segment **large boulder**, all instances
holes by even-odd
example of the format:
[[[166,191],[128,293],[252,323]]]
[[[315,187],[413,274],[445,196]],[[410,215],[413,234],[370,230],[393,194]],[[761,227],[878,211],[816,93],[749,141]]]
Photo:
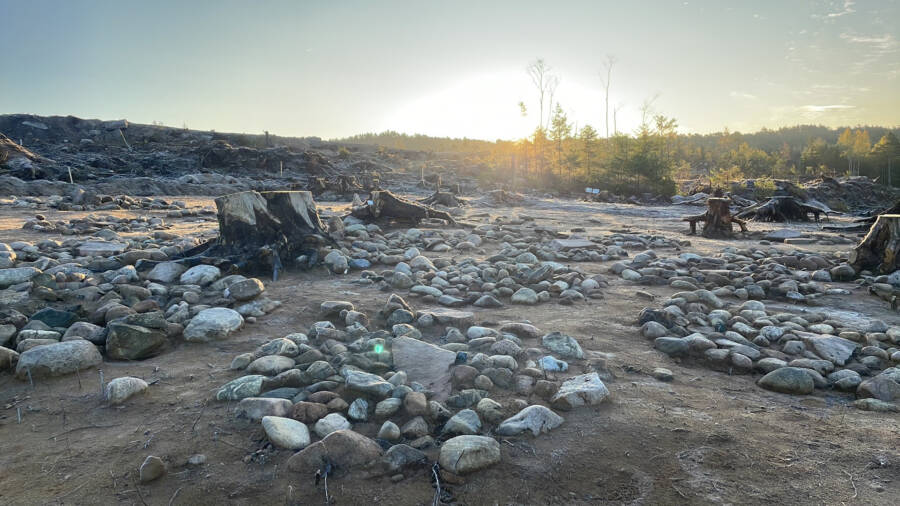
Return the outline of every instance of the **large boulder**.
[[[563,383],[557,392],[551,399],[551,404],[554,408],[562,410],[570,410],[582,406],[599,404],[609,397],[610,392],[601,380],[596,372],[573,377]]]
[[[33,267],[19,267],[17,268],[0,269],[0,288],[4,288],[13,285],[26,282],[30,280],[37,275],[41,273],[41,271]]]
[[[862,382],[857,389],[857,396],[861,398],[872,398],[887,402],[900,401],[900,383],[892,379],[887,374],[881,374],[872,378]]]
[[[467,474],[490,466],[500,462],[501,456],[499,443],[491,437],[472,435],[461,435],[448,440],[441,446],[439,461],[441,467],[455,474]]]
[[[108,357],[115,360],[142,360],[159,354],[165,347],[168,341],[165,331],[157,329],[152,329],[140,326],[127,324],[115,320],[108,325],[109,332],[106,342],[106,352]]]
[[[160,283],[169,284],[174,282],[183,273],[188,269],[184,266],[175,262],[162,262],[153,267],[153,268],[146,276],[148,280]]]
[[[300,473],[304,476],[310,475],[322,467],[325,461],[330,462],[338,472],[345,472],[357,468],[362,468],[381,461],[382,451],[381,447],[374,441],[349,429],[335,431],[329,434],[323,439],[305,448],[288,459],[287,464],[289,470]]]
[[[16,377],[23,380],[28,378],[28,372],[30,371],[32,378],[63,375],[97,366],[102,363],[102,358],[96,346],[85,340],[73,340],[39,346],[28,350],[20,355],[16,370]]]
[[[78,256],[101,256],[106,257],[122,253],[127,248],[126,244],[118,242],[96,241],[87,241],[78,246],[77,250]]]
[[[221,276],[221,272],[219,268],[211,265],[201,264],[190,268],[181,274],[179,279],[181,284],[207,286],[216,280]]]
[[[112,380],[106,385],[106,397],[108,402],[112,405],[117,405],[122,403],[133,396],[143,392],[148,388],[148,384],[142,379],[134,377],[120,377]]]
[[[188,324],[183,333],[185,340],[191,342],[206,342],[223,339],[227,337],[236,330],[240,329],[244,321],[242,316],[237,312],[231,309],[218,307],[219,308],[211,308],[200,311]]]
[[[305,424],[296,420],[289,418],[274,416],[266,416],[262,418],[262,426],[269,440],[274,446],[291,450],[300,450],[308,446],[311,441],[309,431]]]
[[[564,358],[584,359],[584,353],[577,341],[571,336],[557,332],[553,332],[543,336],[542,341],[542,345]]]
[[[418,340],[406,337],[399,337],[392,340],[392,350],[393,361],[396,369],[407,373],[409,381],[419,382],[434,393],[434,400],[442,401],[448,397],[451,391],[451,375],[450,366],[456,362],[456,353]]]
[[[265,289],[264,283],[256,278],[249,278],[231,284],[226,290],[226,296],[230,296],[239,301],[244,301],[253,299],[262,293]]]
[[[395,387],[380,376],[374,374],[356,370],[348,369],[342,372],[345,377],[347,388],[362,393],[381,398],[388,396]]]

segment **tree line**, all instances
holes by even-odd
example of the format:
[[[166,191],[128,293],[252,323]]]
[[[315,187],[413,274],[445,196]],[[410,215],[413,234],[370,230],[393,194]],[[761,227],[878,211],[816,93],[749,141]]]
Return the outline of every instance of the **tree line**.
[[[613,106],[613,131],[609,131],[609,89],[614,58],[609,56],[600,77],[606,93],[605,137],[589,124],[576,129],[554,95],[560,78],[540,59],[526,68],[536,89],[537,125],[529,137],[513,141],[440,138],[388,132],[364,134],[334,141],[440,153],[459,153],[480,168],[479,176],[486,180],[568,190],[590,187],[625,195],[647,193],[673,195],[681,181],[701,179],[720,184],[750,178],[806,180],[826,176],[867,176],[885,184],[900,185],[900,129],[875,126],[832,128],[819,125],[800,125],[747,133],[725,131],[707,134],[679,134],[677,120],[655,112],[652,98],[641,104],[641,123],[634,132],[618,132],[615,116],[621,104]],[[520,101],[521,114],[527,115],[528,107]]]

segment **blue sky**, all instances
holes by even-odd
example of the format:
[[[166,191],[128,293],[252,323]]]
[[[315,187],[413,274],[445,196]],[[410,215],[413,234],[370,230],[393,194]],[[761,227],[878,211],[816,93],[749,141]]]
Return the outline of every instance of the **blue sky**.
[[[897,125],[900,115],[900,5],[896,1],[803,0],[738,2],[724,1],[441,2],[425,1],[266,1],[0,0],[0,47],[4,47],[4,69],[0,77],[0,112],[111,118],[204,129],[334,137],[388,129],[408,132],[493,139],[524,136],[538,124],[536,94],[524,68],[537,57],[543,58],[561,78],[555,97],[578,127],[590,122],[604,134],[604,111],[600,73],[605,55],[615,55],[610,94],[620,131],[636,128],[641,104],[651,98],[654,110],[677,119],[682,131],[750,130],[809,122],[833,126],[867,124]],[[524,100],[530,113],[522,118],[516,103]]]

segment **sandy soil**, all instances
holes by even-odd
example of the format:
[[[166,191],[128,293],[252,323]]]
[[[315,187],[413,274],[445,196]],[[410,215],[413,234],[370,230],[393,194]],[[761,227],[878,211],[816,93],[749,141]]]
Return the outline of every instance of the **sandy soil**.
[[[754,376],[730,376],[688,361],[679,363],[657,352],[637,333],[636,318],[641,308],[651,304],[638,290],[662,298],[674,291],[668,287],[634,287],[611,275],[605,299],[567,306],[550,303],[528,308],[475,309],[477,322],[527,319],[545,331],[562,331],[578,338],[592,362],[616,377],[607,384],[613,394],[610,403],[564,414],[566,422],[548,435],[502,440],[503,463],[470,476],[462,486],[445,484],[458,504],[896,504],[900,493],[900,416],[853,410],[850,395],[819,391],[805,398],[776,394],[754,386]],[[290,274],[268,287],[269,295],[285,304],[224,342],[208,345],[179,344],[160,356],[140,362],[103,363],[104,379],[132,374],[153,383],[147,395],[115,408],[104,405],[99,390],[99,372],[38,381],[32,386],[3,373],[0,382],[0,504],[324,504],[324,492],[311,477],[289,472],[285,464],[291,452],[269,449],[260,426],[237,420],[230,414],[235,405],[211,400],[217,387],[240,375],[227,369],[232,358],[272,338],[309,329],[322,299],[347,299],[370,313],[379,310],[389,294],[347,283],[351,278],[316,272]],[[529,215],[562,231],[582,226],[590,236],[626,228],[684,239],[685,224],[671,220],[696,208],[643,208],[546,200],[535,207],[489,210],[491,216]],[[353,475],[328,479],[333,504],[430,504],[435,492],[424,469],[406,472],[404,480]],[[900,319],[884,302],[857,289],[851,297],[827,297],[825,309],[849,317],[870,316],[900,325]],[[0,207],[0,241],[53,237],[17,229],[29,213]],[[137,482],[138,465],[150,454],[162,457],[170,467],[168,477],[143,486]],[[754,241],[713,241],[693,238],[689,251],[709,252]],[[673,383],[658,382],[649,373],[661,365],[676,374]],[[186,466],[187,458],[200,452],[208,458],[204,466]],[[197,231],[198,224],[176,220],[178,233]],[[374,437],[378,423],[358,424],[354,429]],[[580,263],[586,273],[606,272],[603,264]],[[42,213],[48,216],[71,218],[78,213]],[[811,245],[803,249],[836,250],[840,248]],[[583,368],[576,364],[569,374],[580,374]],[[509,396],[491,395],[503,404]]]

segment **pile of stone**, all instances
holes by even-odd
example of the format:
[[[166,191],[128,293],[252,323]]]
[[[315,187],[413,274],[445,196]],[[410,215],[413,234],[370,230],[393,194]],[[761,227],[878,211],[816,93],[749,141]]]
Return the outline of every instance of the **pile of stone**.
[[[645,308],[638,317],[642,335],[652,340],[656,349],[672,357],[688,357],[699,360],[711,368],[735,374],[763,373],[758,386],[774,391],[795,394],[810,394],[816,387],[855,392],[858,397],[875,399],[857,403],[863,409],[897,410],[892,403],[900,401],[900,370],[896,366],[900,361],[900,327],[888,327],[883,321],[873,320],[864,328],[832,319],[821,313],[809,312],[798,314],[767,310],[763,302],[749,299],[738,306],[728,306],[712,292],[702,289],[676,293],[664,302],[659,309]]]
[[[14,368],[19,379],[66,374],[98,365],[104,354],[107,360],[142,360],[159,354],[180,338],[190,342],[205,342],[226,337],[244,324],[277,308],[281,303],[265,296],[263,283],[258,279],[235,275],[224,276],[216,266],[200,264],[189,268],[168,259],[197,244],[197,240],[143,237],[124,240],[79,240],[0,243],[0,370]]]
[[[737,248],[729,247],[714,256],[702,256],[691,253],[683,253],[676,257],[660,258],[652,249],[636,255],[628,262],[617,262],[610,266],[610,271],[628,281],[644,285],[668,285],[674,288],[693,291],[705,287],[718,297],[732,296],[745,300],[782,299],[795,303],[817,304],[817,299],[825,295],[846,295],[850,293],[847,289],[831,287],[825,283],[836,281],[850,281],[857,276],[853,268],[838,258],[827,258],[820,254],[797,251],[785,252],[775,249]]]
[[[329,464],[342,473],[357,468],[403,479],[404,468],[418,467],[437,460],[444,482],[458,483],[463,475],[500,462],[501,458],[497,436],[539,435],[558,427],[565,419],[554,411],[566,411],[603,402],[610,394],[597,372],[562,379],[570,365],[563,359],[581,362],[586,369],[592,368],[576,339],[557,332],[546,334],[525,322],[506,322],[496,329],[474,325],[474,314],[451,310],[419,313],[398,295],[392,294],[381,313],[371,318],[346,301],[326,301],[321,304],[322,321],[314,323],[306,333],[295,333],[267,342],[251,352],[235,356],[230,369],[248,373],[225,384],[216,394],[217,400],[236,402],[235,415],[260,423],[272,445],[296,452],[288,459],[289,470],[312,474]],[[442,338],[426,337],[440,332],[439,325],[445,325]],[[505,405],[494,399],[511,398]],[[381,323],[387,330],[371,330]]]
[[[116,210],[179,211],[187,209],[184,201],[171,201],[156,197],[134,197],[127,195],[110,195],[90,193],[79,186],[68,195],[53,195],[45,197],[36,196],[10,197],[0,202],[17,208],[44,209],[52,208],[62,211],[93,211]]]
[[[105,239],[119,239],[115,232],[145,232],[166,230],[172,227],[160,217],[153,217],[143,216],[131,218],[119,218],[111,216],[98,216],[90,215],[86,217],[68,220],[47,220],[45,216],[38,214],[32,219],[26,220],[22,228],[26,230],[65,235],[83,235],[92,234]]]

